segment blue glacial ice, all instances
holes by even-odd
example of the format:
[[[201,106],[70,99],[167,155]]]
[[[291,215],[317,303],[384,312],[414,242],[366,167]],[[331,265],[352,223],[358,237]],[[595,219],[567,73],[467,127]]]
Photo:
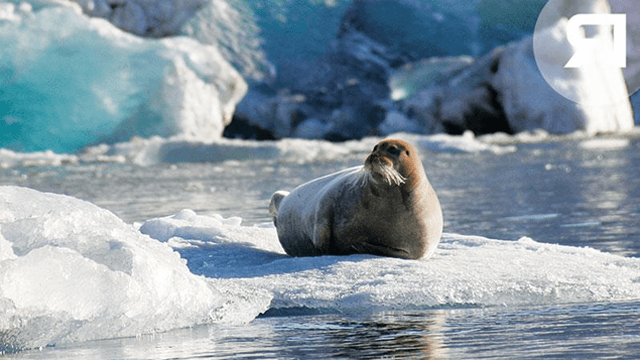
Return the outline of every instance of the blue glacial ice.
[[[0,2],[0,147],[18,151],[41,151],[49,149],[57,152],[72,153],[88,145],[103,142],[127,141],[135,136],[148,137],[154,135],[166,137],[179,136],[209,141],[220,138],[225,125],[230,122],[236,104],[246,92],[246,84],[237,71],[225,61],[215,48],[188,38],[169,38],[158,40],[148,40],[123,32],[105,20],[84,16],[79,6],[72,2],[25,2],[18,4]]]
[[[507,241],[452,234],[445,234],[434,256],[428,260],[412,261],[363,255],[341,257],[293,258],[286,255],[279,244],[275,229],[271,223],[243,227],[241,218],[197,215],[193,210],[184,210],[172,216],[153,219],[134,226],[125,224],[111,213],[81,200],[17,187],[1,187],[0,195],[0,350],[31,348],[55,344],[138,335],[203,324],[229,324],[246,322],[269,310],[284,312],[294,309],[316,312],[368,313],[372,311],[424,309],[443,307],[480,307],[627,301],[640,299],[640,260],[604,253],[597,250],[539,243],[529,238]]]

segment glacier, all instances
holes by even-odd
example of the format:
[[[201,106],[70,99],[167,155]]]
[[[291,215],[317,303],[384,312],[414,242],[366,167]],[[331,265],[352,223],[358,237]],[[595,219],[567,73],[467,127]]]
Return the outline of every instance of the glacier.
[[[0,190],[0,352],[101,339],[134,336],[205,324],[224,326],[249,322],[259,315],[273,311],[282,314],[290,312],[364,314],[381,311],[468,307],[530,306],[590,302],[622,302],[640,300],[640,259],[609,254],[593,249],[540,243],[525,237],[514,242],[481,237],[445,234],[434,256],[427,260],[412,261],[364,255],[293,258],[286,255],[278,242],[275,227],[269,222],[246,227],[240,217],[224,218],[218,214],[200,215],[189,208],[170,216],[151,219],[139,224],[128,225],[111,213],[90,203],[66,196],[50,194],[6,185]]]
[[[0,105],[0,147],[23,152],[51,150],[60,153],[73,153],[88,145],[109,142],[127,141],[136,136],[147,137],[154,135],[212,141],[221,137],[224,126],[230,122],[237,102],[244,96],[247,86],[240,74],[220,55],[216,48],[185,37],[158,39],[145,39],[123,32],[107,21],[86,16],[75,2],[34,1],[15,4],[8,2],[0,3]]]

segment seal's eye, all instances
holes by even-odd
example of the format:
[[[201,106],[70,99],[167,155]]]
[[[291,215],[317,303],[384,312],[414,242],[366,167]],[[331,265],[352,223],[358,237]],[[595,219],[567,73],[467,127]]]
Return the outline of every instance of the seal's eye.
[[[396,156],[400,155],[401,151],[397,146],[393,145],[392,145],[388,147],[387,151],[392,155]]]
[[[375,145],[373,149],[373,153],[374,152],[378,149],[378,145]]]

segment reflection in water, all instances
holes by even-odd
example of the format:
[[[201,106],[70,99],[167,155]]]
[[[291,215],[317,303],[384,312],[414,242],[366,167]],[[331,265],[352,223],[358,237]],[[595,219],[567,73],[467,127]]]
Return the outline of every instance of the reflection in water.
[[[408,313],[396,314],[378,314],[368,319],[342,319],[326,329],[320,329],[317,335],[328,339],[323,349],[317,349],[320,353],[331,357],[356,358],[405,358],[438,359],[444,357],[442,328],[445,318],[445,311],[434,311],[428,313],[412,314]]]
[[[225,359],[325,359],[329,358],[372,359],[390,358],[399,359],[440,359],[448,357],[443,346],[446,315],[444,309],[411,313],[381,313],[363,316],[321,315],[316,316],[264,317],[245,325],[217,325],[178,330],[167,333],[130,338],[107,340],[20,353],[20,358],[39,358],[54,354],[57,358],[74,359],[99,358],[138,359],[165,359],[188,358]]]

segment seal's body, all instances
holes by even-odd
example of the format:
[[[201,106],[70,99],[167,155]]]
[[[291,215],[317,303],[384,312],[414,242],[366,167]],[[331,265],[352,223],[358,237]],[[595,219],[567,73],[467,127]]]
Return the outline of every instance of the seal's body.
[[[271,198],[270,211],[276,226],[279,240],[287,253],[293,256],[342,255],[362,253],[411,259],[418,259],[432,254],[438,244],[443,228],[443,220],[441,208],[435,192],[429,183],[417,153],[409,144],[401,140],[382,140],[367,158],[364,165],[348,169],[319,178],[299,186],[290,193],[278,191]]]

